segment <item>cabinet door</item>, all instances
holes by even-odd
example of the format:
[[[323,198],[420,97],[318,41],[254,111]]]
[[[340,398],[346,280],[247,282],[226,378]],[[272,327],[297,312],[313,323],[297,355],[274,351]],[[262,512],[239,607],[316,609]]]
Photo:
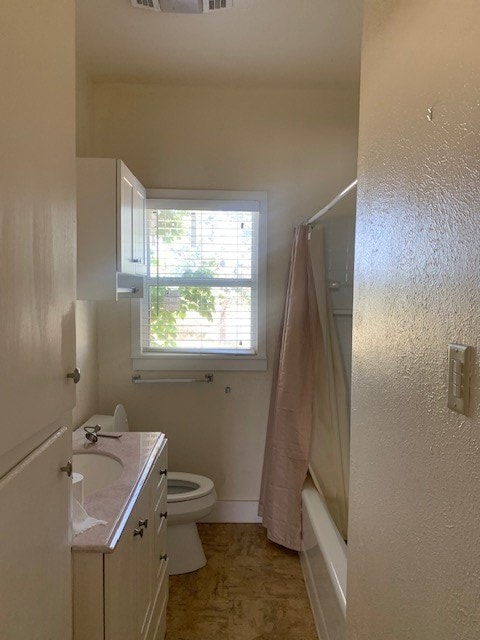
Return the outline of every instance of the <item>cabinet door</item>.
[[[65,426],[52,435],[48,440],[35,450],[0,481],[0,565],[1,569],[0,592],[0,637],[4,640],[43,640],[66,639],[71,637],[71,599],[69,513],[71,479],[59,470],[65,463],[71,449],[71,435]]]
[[[153,568],[152,564],[154,533],[154,522],[152,522],[152,516],[150,506],[150,483],[148,483],[141,493],[136,505],[136,512],[138,515],[137,527],[141,527],[143,522],[148,518],[148,525],[143,528],[143,536],[136,539],[135,544],[137,597],[137,633],[136,637],[143,640],[145,638],[150,618],[152,604],[152,592],[153,580],[152,576]]]
[[[123,163],[119,161],[119,214],[117,234],[117,267],[118,271],[131,274],[135,274],[135,264],[133,260],[133,203],[134,183],[135,179],[133,175]]]
[[[132,198],[133,200],[133,209],[132,213],[133,219],[133,259],[135,266],[135,273],[142,276],[146,275],[146,196],[145,191],[138,181],[133,190]]]
[[[136,601],[136,547],[137,539],[134,535],[134,531],[137,527],[138,519],[135,509],[129,519],[113,553],[104,555],[104,563],[105,581],[104,588],[105,624],[105,640],[137,640]]]
[[[110,554],[105,554],[105,640],[142,640],[146,635],[151,613],[152,599],[152,561],[154,530],[150,512],[150,489],[148,484],[140,494],[114,552]],[[148,520],[147,526],[143,523]]]

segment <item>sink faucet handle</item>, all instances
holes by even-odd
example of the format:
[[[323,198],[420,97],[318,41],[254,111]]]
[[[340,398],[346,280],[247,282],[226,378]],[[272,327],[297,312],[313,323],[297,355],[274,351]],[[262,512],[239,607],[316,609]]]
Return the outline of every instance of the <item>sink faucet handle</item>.
[[[94,425],[96,426],[86,426],[84,427],[85,435],[86,439],[93,443],[97,443],[98,439],[97,433],[101,430],[99,425]]]

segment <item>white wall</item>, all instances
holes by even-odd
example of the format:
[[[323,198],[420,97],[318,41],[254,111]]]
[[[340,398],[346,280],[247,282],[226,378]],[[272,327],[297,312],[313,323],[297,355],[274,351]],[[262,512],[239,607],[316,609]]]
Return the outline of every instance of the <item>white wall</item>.
[[[472,398],[469,418],[452,412],[446,407],[447,344],[458,341],[478,348],[480,332],[480,230],[479,219],[480,184],[479,153],[480,125],[480,85],[478,81],[480,4],[472,0],[453,3],[449,0],[367,0],[361,90],[352,409],[352,457],[347,606],[350,640],[477,640],[480,632],[480,559],[479,360],[476,352],[472,372]],[[433,106],[433,121],[427,120],[427,108]]]
[[[94,90],[94,155],[122,158],[146,187],[263,190],[269,193],[268,264],[268,353],[271,366],[283,302],[293,226],[314,213],[356,175],[357,97],[355,93],[314,90],[172,88],[146,85],[96,84]],[[128,302],[98,303],[99,394],[99,412],[111,412],[118,401],[125,403],[133,428],[163,429],[170,439],[170,468],[200,473],[212,477],[221,500],[258,500],[271,378],[271,373],[216,373],[213,385],[132,385],[130,355],[130,308]],[[233,389],[228,396],[224,390],[227,385]]]
[[[77,301],[76,308],[76,342],[77,364],[81,371],[81,379],[76,388],[76,404],[73,414],[73,428],[77,427],[98,410],[98,366],[97,343],[96,303],[92,301]],[[76,64],[76,152],[77,156],[89,156],[91,152],[92,137],[93,95],[93,87],[86,68],[81,59],[77,57]]]
[[[81,372],[81,380],[76,386],[76,405],[73,412],[73,427],[75,428],[82,424],[92,415],[98,412],[98,366],[97,341],[96,303],[92,301],[77,301],[76,308],[76,352],[77,358],[76,362]]]
[[[76,149],[77,156],[89,156],[91,153],[92,142],[93,108],[93,85],[86,64],[82,61],[77,52],[76,65]]]

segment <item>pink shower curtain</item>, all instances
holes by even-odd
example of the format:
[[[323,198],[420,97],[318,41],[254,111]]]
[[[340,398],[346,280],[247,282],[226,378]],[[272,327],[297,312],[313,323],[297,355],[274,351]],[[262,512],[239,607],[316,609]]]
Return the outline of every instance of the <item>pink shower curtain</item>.
[[[317,326],[315,293],[308,255],[308,227],[299,225],[295,230],[282,328],[274,366],[270,407],[259,508],[268,537],[273,541],[291,549],[300,550],[301,536],[301,491],[308,468],[313,409],[312,398],[314,353],[313,346],[316,341]]]
[[[324,494],[332,516],[341,534],[346,538],[348,499],[349,430],[345,384],[333,319],[326,291],[322,230],[318,228],[311,231],[314,242],[308,241],[310,230],[304,225],[295,229],[282,328],[275,360],[259,508],[268,537],[274,542],[298,551],[301,547],[301,492],[309,467],[317,486]],[[315,250],[312,270],[311,244]]]

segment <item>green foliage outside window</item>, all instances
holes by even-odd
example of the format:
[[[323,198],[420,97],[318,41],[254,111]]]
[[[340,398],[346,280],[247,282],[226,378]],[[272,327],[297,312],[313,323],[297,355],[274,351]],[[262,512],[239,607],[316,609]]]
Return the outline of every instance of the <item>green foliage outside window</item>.
[[[189,311],[193,311],[212,323],[215,309],[215,299],[210,287],[190,286],[169,287],[153,285],[150,289],[150,340],[157,346],[175,348],[179,330],[177,323],[177,319],[184,319]],[[184,211],[160,211],[155,215],[156,223],[150,225],[150,240],[151,246],[157,246],[157,240],[164,244],[171,244],[189,233],[189,227],[191,219],[190,212]],[[212,259],[207,262],[201,261],[201,267],[195,270],[189,269],[184,270],[179,276],[185,278],[211,278],[215,276],[216,261]],[[155,270],[157,259],[153,259],[150,264],[153,273]]]

